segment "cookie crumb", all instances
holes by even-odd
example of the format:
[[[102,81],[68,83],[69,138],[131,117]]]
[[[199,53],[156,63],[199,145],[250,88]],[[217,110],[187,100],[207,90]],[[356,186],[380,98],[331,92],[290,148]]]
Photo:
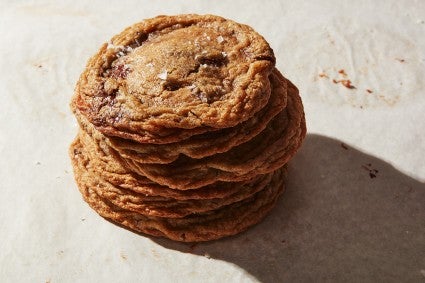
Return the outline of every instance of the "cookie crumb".
[[[342,84],[347,88],[351,89],[355,89],[356,87],[352,85],[350,80],[342,80]]]
[[[41,165],[41,162],[37,161],[36,164],[37,165]]]
[[[338,73],[342,75],[343,77],[347,77],[347,74],[346,74],[344,69],[340,69],[339,71],[338,69]]]
[[[373,91],[369,89],[367,89],[365,90],[369,93],[373,93]]]
[[[318,76],[321,78],[329,78],[329,77],[326,73],[322,72],[321,74],[320,72]]]
[[[337,80],[333,79],[332,82],[336,84],[340,83],[344,86],[349,89],[356,89],[356,87],[354,86],[350,80],[343,79],[341,80]]]
[[[344,143],[342,143],[340,144],[343,149],[348,150],[348,146]]]
[[[397,58],[394,59],[400,62],[400,63],[404,63],[405,61],[405,59]]]
[[[367,172],[368,170],[369,176],[372,179],[377,177],[377,174],[380,172],[376,169],[372,168],[372,164],[371,163],[367,163],[369,164],[362,165],[362,168],[366,170]]]
[[[211,255],[209,253],[205,252],[204,255],[207,259],[211,259]]]
[[[127,260],[127,255],[121,252],[120,255],[120,256],[123,260]]]
[[[83,223],[86,219],[85,218],[81,218],[81,220]]]

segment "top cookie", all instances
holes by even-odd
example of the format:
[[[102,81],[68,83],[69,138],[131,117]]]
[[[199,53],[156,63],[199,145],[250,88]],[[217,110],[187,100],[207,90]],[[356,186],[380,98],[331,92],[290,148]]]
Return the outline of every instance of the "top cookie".
[[[183,15],[179,16],[162,16],[146,20],[128,28],[118,35],[112,38],[111,42],[103,45],[95,56],[90,59],[78,83],[71,107],[85,116],[97,129],[106,134],[134,140],[143,143],[166,143],[187,138],[191,135],[216,129],[232,127],[248,119],[265,106],[270,96],[270,83],[268,77],[273,69],[275,60],[273,51],[263,37],[247,26],[220,17],[209,15]],[[176,138],[169,137],[175,134]]]

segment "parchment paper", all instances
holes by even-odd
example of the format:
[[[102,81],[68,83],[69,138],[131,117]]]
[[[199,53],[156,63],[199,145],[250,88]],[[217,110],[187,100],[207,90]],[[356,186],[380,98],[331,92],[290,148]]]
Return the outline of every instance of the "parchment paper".
[[[167,1],[0,1],[0,282],[338,282],[425,282],[425,276],[425,21],[425,1],[245,1],[239,0],[219,1],[172,0]],[[252,26],[269,41],[276,54],[278,68],[299,87],[304,102],[309,133],[302,149],[291,163],[287,191],[266,221],[238,236],[206,244],[188,245],[144,237],[115,226],[101,218],[84,203],[74,182],[67,150],[77,131],[76,122],[68,107],[75,83],[87,60],[101,44],[132,23],[161,14],[191,13],[218,14]]]

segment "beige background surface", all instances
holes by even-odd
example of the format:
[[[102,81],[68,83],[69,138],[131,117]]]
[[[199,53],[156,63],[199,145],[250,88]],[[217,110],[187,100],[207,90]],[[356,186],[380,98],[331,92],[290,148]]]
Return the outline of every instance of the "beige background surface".
[[[217,1],[171,0],[164,1],[82,1],[0,1],[0,8],[0,282],[325,282],[425,282],[425,1]],[[270,216],[261,224],[241,235],[220,241],[192,246],[143,237],[124,230],[102,219],[84,203],[74,183],[66,149],[78,130],[68,105],[75,83],[87,60],[101,44],[130,24],[160,14],[191,13],[218,14],[252,26],[268,40],[275,51],[278,68],[299,87],[304,102],[309,133],[302,149],[291,163],[288,190]],[[332,80],[349,79],[356,88],[350,89]],[[378,170],[374,179],[369,173]],[[338,70],[345,70],[345,78]]]

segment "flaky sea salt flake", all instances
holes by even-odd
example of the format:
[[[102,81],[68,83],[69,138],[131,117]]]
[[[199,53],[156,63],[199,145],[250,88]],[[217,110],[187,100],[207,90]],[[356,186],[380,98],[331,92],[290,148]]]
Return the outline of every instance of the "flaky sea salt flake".
[[[208,98],[204,93],[200,93],[198,96],[200,100],[204,103],[208,103]]]
[[[222,43],[224,40],[224,39],[221,35],[217,37],[217,41],[218,43]]]
[[[158,74],[158,78],[160,78],[162,80],[166,80],[168,75],[167,70],[164,70],[162,73]]]
[[[107,49],[114,49],[117,47],[113,44],[111,43],[113,42],[108,42],[107,45]]]

